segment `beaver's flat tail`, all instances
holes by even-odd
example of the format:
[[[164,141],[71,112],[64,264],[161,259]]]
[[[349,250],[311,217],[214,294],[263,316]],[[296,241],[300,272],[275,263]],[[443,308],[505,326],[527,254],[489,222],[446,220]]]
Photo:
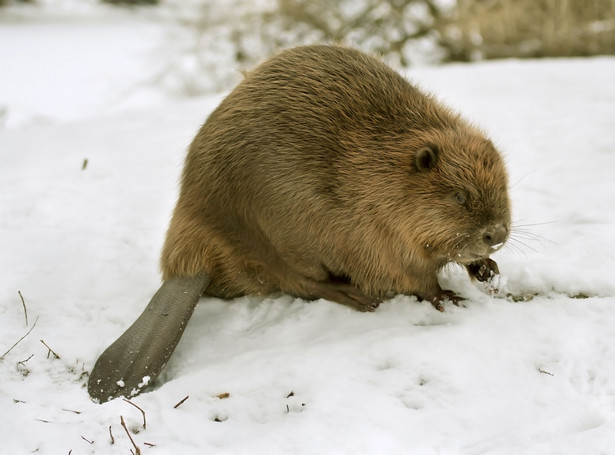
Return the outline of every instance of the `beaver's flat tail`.
[[[204,273],[193,277],[175,277],[168,279],[163,283],[141,315],[117,340],[106,349],[96,362],[89,379],[88,392],[92,398],[102,403],[120,396],[129,398],[140,393],[155,380],[173,353],[195,308],[198,301],[210,282],[210,276]]]

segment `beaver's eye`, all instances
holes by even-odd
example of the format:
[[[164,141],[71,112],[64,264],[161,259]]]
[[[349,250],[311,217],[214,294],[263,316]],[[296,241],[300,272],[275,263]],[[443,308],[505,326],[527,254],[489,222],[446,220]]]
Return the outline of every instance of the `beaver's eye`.
[[[466,194],[460,191],[455,193],[455,200],[461,205],[465,205],[467,201],[467,197]]]

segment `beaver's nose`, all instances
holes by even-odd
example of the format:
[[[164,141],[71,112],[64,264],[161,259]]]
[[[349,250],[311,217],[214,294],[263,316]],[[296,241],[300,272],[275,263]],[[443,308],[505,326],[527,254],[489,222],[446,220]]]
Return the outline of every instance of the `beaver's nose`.
[[[484,231],[483,236],[483,240],[487,245],[491,247],[498,246],[507,240],[508,232],[508,227],[502,224],[497,224],[490,226]]]

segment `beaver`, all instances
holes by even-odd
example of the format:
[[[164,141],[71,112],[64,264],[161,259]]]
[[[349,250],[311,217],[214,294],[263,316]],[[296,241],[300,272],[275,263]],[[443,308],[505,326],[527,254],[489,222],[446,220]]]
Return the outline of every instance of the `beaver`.
[[[396,294],[407,294],[431,301],[440,311],[442,300],[458,301],[460,297],[440,287],[437,273],[451,261],[465,266],[471,277],[483,281],[499,271],[496,263],[488,257],[505,243],[510,233],[510,206],[507,174],[502,156],[484,133],[409,82],[376,57],[339,45],[310,45],[283,51],[246,74],[243,80],[211,114],[194,139],[186,157],[179,195],[162,252],[163,284],[141,316],[97,361],[89,382],[89,394],[99,401],[140,392],[156,377],[172,353],[201,294],[229,299],[248,294],[267,295],[279,291],[308,300],[321,298],[347,305],[360,311],[374,311],[382,300]]]

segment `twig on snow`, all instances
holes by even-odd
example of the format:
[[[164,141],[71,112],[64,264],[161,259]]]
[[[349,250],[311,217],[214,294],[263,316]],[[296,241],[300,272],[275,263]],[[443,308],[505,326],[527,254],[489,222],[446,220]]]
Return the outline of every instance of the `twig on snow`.
[[[18,364],[22,364],[22,365],[29,361],[34,355],[35,354],[31,354],[28,358],[22,361],[17,362]]]
[[[57,359],[61,359],[59,355],[55,352],[41,339],[40,341],[48,350],[47,359],[52,354]]]
[[[143,419],[143,429],[146,429],[146,415],[144,410],[132,402],[126,399],[122,399],[126,402],[130,404],[136,408],[142,413]]]
[[[120,416],[121,424],[121,425],[124,429],[135,449],[134,454],[137,455],[141,455],[141,453],[140,449],[136,444],[133,439],[124,421],[123,416]]]
[[[189,397],[189,395],[185,397],[177,403],[174,407],[174,409],[176,409],[186,401]]]
[[[3,360],[8,353],[13,349],[24,339],[30,334],[36,325],[38,321],[38,316],[33,325],[24,336],[23,336],[1,356],[0,355],[0,360]]]
[[[30,371],[25,364],[27,362],[35,355],[31,354],[28,358],[22,361],[17,362],[17,369],[23,376],[27,376],[30,372]]]
[[[115,440],[112,432],[112,426],[110,425],[108,429],[109,430],[109,434],[111,439],[111,443],[112,445],[115,444]]]

